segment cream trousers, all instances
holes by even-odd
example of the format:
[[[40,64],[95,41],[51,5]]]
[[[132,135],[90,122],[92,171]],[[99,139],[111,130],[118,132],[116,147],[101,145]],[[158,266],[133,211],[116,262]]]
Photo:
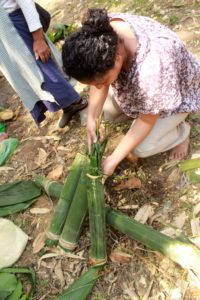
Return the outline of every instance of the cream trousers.
[[[166,151],[173,148],[178,145],[182,142],[189,136],[190,132],[190,125],[184,121],[189,113],[180,113],[178,114],[163,118],[159,117],[153,128],[146,138],[134,149],[133,154],[139,157],[146,157],[151,156],[158,153]],[[124,122],[131,119],[131,118],[125,115],[120,108],[116,102],[113,96],[112,90],[110,88],[109,93],[103,108],[105,121],[110,122],[118,123],[119,122]]]

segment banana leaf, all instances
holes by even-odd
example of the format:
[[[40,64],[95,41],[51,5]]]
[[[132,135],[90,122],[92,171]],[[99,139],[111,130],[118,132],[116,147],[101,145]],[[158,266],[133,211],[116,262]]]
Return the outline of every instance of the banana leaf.
[[[6,206],[1,207],[0,210],[0,217],[7,216],[13,214],[14,214],[23,210],[24,210],[30,206],[35,202],[36,202],[37,198],[24,202],[12,205]]]
[[[20,297],[22,293],[22,284],[20,279],[18,279],[17,282],[17,284],[16,288],[10,296],[7,296],[9,297],[5,299],[7,300],[18,300]]]
[[[0,207],[3,206],[7,206],[28,201],[35,198],[39,197],[41,194],[41,188],[36,185],[33,181],[27,181],[23,180],[21,181],[17,181],[0,185]]]
[[[5,162],[9,157],[15,150],[19,144],[18,140],[15,138],[8,138],[8,139],[1,141],[0,146],[0,165],[3,165]]]
[[[99,278],[101,276],[100,271],[102,268],[103,267],[92,267],[72,283],[72,285],[70,285],[68,289],[64,290],[62,294],[54,299],[57,300],[86,300],[90,293],[91,293],[92,289],[96,282],[97,278]]]
[[[30,268],[11,267],[9,268],[4,268],[0,270],[0,300],[4,300],[5,298],[1,298],[1,275],[3,275],[7,274],[6,276],[11,278],[11,276],[16,278],[15,288],[12,290],[13,294],[9,293],[10,297],[15,293],[15,298],[8,299],[6,298],[6,300],[16,300],[19,298],[16,298],[17,296],[20,292],[20,284],[18,285],[17,279],[15,275],[13,274],[24,274],[29,280],[31,284],[31,287],[28,292],[21,297],[20,300],[23,300],[30,299],[31,294],[34,292],[36,285],[36,277],[34,269],[30,267]],[[10,284],[8,281],[8,288],[11,289],[11,288],[14,284],[11,286],[11,284],[12,282],[10,278]],[[13,278],[13,282],[15,282],[14,280]]]
[[[2,300],[7,299],[8,296],[16,289],[17,283],[17,279],[15,275],[8,273],[0,273],[0,299]]]

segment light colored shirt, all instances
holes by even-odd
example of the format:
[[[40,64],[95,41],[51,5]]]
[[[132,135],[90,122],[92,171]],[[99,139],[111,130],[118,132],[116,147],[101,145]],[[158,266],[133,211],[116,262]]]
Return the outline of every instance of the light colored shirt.
[[[31,0],[0,0],[0,4],[2,5],[4,9],[8,14],[16,10],[17,9],[21,8],[22,11],[28,25],[30,32],[33,32],[37,30],[42,27],[39,17],[39,15],[35,7],[35,3]]]
[[[139,113],[144,114],[154,114],[161,113],[161,116],[164,117],[179,113],[190,112],[194,112],[200,110],[200,62],[196,60],[192,54],[188,51],[182,42],[175,33],[168,28],[147,17],[132,15],[125,13],[112,13],[110,18],[119,18],[128,22],[137,39],[138,47],[134,58],[128,71],[121,71],[116,81],[112,85],[116,101],[125,114],[133,118],[137,118]]]

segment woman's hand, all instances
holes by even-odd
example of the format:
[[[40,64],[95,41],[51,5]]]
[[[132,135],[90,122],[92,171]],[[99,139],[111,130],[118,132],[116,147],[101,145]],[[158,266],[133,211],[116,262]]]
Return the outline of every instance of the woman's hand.
[[[40,60],[44,63],[48,61],[49,57],[51,54],[50,48],[48,46],[45,41],[46,40],[37,40],[39,41],[35,41],[33,45],[33,49],[36,59],[42,59]]]
[[[111,154],[110,156],[109,156],[104,160],[103,160],[102,164],[102,168],[103,172],[105,175],[106,176],[111,176],[114,172],[116,168],[118,163],[116,162],[115,161],[115,160]]]
[[[123,159],[127,157],[129,153],[135,149],[145,138],[149,133],[150,132],[159,116],[159,114],[155,115],[142,115],[142,113],[139,117],[131,127],[129,130],[115,149],[112,154],[105,159],[102,164],[103,171],[105,175],[109,176],[112,175],[115,170],[117,166]]]
[[[96,142],[97,141],[96,130],[96,120],[91,118],[89,118],[87,122],[87,129],[88,145],[88,149],[90,154],[91,152],[91,150],[92,144]]]
[[[43,31],[40,29],[37,30],[33,32],[32,31],[32,35],[34,40],[33,45],[33,49],[35,56],[36,60],[41,59],[41,60],[43,63],[47,62],[51,54],[51,51],[45,40],[43,35]]]
[[[91,152],[91,148],[93,143],[97,142],[96,128],[97,130],[96,125],[97,121],[92,118],[89,118],[87,122],[87,129],[88,141],[88,145],[89,153]],[[99,127],[99,140],[102,141],[103,141],[104,137],[104,128],[101,124]]]

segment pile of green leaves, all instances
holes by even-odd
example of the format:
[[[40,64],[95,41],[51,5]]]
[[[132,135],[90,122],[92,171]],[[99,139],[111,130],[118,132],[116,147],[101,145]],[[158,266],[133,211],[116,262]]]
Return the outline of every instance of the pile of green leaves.
[[[27,181],[23,180],[21,181],[15,181],[11,183],[7,183],[0,185],[0,217],[10,215],[25,209],[27,208],[34,203],[41,194],[41,188],[36,185],[33,181]]]
[[[75,30],[75,26],[74,24],[56,23],[53,26],[53,31],[48,31],[47,36],[48,34],[49,39],[54,43],[62,39],[64,39],[69,35]]]
[[[35,281],[36,283],[35,275],[35,271],[31,268],[5,268],[0,270],[0,299],[3,300],[26,300],[30,299],[31,295],[35,289]],[[24,295],[23,292],[23,288],[21,279],[17,276],[14,274],[24,274],[29,280],[31,284],[31,288]]]

